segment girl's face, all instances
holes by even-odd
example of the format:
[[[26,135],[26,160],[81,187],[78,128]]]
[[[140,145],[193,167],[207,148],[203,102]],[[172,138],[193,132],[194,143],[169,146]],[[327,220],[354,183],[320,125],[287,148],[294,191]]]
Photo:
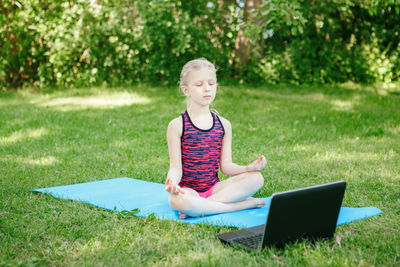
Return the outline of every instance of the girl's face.
[[[193,70],[188,73],[187,81],[186,85],[182,86],[182,91],[189,99],[193,103],[202,106],[206,106],[210,105],[213,101],[216,95],[217,84],[216,75],[215,71],[203,67],[198,70]]]

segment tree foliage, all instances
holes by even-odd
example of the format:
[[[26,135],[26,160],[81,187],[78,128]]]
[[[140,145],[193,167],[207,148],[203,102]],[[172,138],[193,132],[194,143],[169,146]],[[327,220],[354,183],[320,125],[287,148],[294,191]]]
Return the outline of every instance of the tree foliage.
[[[370,1],[352,0],[313,1],[309,0],[262,0],[255,10],[249,11],[249,19],[244,19],[245,9],[244,1],[228,0],[171,1],[159,0],[132,1],[128,0],[25,0],[5,0],[0,2],[0,88],[14,88],[24,86],[81,86],[130,84],[143,81],[177,84],[181,67],[188,60],[203,56],[208,58],[219,67],[219,77],[223,79],[239,79],[249,81],[312,83],[332,83],[350,80],[360,82],[392,81],[398,79],[400,74],[400,19],[399,0]],[[242,48],[238,38],[246,38],[256,45],[245,47],[249,60],[239,61],[237,51]],[[243,37],[239,32],[244,26],[247,34]]]
[[[375,1],[345,0],[316,1],[308,0],[294,0],[290,1],[276,0],[267,0],[259,10],[253,11],[264,16],[260,25],[251,24],[249,28],[250,35],[256,30],[265,32],[256,36],[256,40],[265,37],[266,41],[259,56],[253,56],[253,71],[265,80],[272,82],[278,82],[282,80],[300,83],[329,83],[344,82],[350,80],[357,82],[389,82],[399,78],[400,34],[400,1],[396,0]],[[291,6],[291,10],[287,10]]]
[[[53,0],[31,0],[23,2],[6,0],[0,3],[2,14],[1,18],[0,37],[1,42],[0,53],[2,59],[0,63],[0,83],[2,87],[18,87],[24,84],[33,84],[39,86],[55,85],[60,86],[88,86],[98,84],[128,84],[141,81],[177,83],[180,69],[186,61],[195,57],[206,56],[220,66],[223,76],[229,77],[230,67],[229,60],[237,30],[237,15],[234,8],[235,2],[222,4],[218,1],[197,1],[193,3],[185,1],[170,1],[154,0],[150,1],[76,0],[63,1]]]

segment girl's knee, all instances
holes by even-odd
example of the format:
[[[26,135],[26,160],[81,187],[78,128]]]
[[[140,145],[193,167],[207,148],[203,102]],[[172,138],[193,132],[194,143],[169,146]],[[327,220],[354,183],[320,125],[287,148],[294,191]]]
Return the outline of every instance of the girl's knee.
[[[251,172],[251,178],[253,182],[255,187],[260,188],[262,187],[264,183],[264,179],[261,173],[257,171],[253,172]]]

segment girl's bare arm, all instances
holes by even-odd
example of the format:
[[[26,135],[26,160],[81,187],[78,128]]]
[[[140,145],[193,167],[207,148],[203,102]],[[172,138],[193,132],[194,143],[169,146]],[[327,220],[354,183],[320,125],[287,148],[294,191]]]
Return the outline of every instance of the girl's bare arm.
[[[181,140],[180,140],[182,133],[182,120],[180,116],[170,122],[168,126],[167,133],[167,139],[169,154],[170,163],[170,167],[167,175],[166,186],[166,190],[171,193],[177,193],[181,191],[178,185],[182,176],[181,148]]]
[[[266,164],[266,160],[263,155],[251,163],[245,166],[239,165],[232,162],[232,130],[231,123],[227,120],[221,117],[221,121],[223,125],[225,130],[225,134],[222,143],[222,147],[220,163],[221,170],[224,175],[236,175],[247,172],[252,171],[258,171],[264,168]]]

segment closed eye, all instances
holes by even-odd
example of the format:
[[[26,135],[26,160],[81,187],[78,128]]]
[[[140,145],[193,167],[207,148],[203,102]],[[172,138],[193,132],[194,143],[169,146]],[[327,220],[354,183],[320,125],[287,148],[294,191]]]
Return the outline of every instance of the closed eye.
[[[216,81],[214,80],[210,80],[209,79],[208,84],[211,86],[216,84]],[[196,82],[194,85],[198,87],[203,86],[204,83],[202,82]]]

